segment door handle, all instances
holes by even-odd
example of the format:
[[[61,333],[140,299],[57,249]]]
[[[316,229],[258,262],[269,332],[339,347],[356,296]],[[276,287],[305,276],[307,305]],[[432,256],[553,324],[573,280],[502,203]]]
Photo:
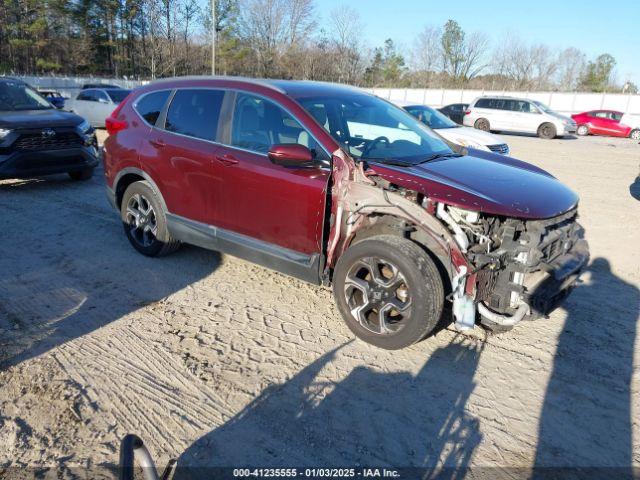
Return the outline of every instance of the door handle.
[[[149,140],[149,143],[155,147],[158,148],[162,148],[166,146],[166,144],[164,141],[160,140]]]
[[[238,164],[239,162],[233,155],[227,154],[223,154],[225,155],[216,155],[215,158],[217,160],[221,163],[226,166],[230,166]]]

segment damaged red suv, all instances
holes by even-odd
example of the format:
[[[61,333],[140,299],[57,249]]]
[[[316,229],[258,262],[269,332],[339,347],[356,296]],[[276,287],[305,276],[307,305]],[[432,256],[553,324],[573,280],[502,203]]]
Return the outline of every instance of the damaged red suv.
[[[428,336],[449,314],[461,330],[471,328],[478,322],[494,330],[511,328],[520,321],[546,315],[567,295],[590,256],[577,217],[578,196],[548,173],[530,164],[494,153],[454,147],[400,108],[355,88],[322,83],[221,78],[166,79],[138,89],[108,118],[104,160],[109,198],[121,216],[126,236],[138,251],[149,256],[167,255],[184,242],[228,253],[313,283],[332,285],[337,306],[350,329],[363,340],[387,349],[403,348]],[[445,300],[451,300],[451,309],[445,309]]]

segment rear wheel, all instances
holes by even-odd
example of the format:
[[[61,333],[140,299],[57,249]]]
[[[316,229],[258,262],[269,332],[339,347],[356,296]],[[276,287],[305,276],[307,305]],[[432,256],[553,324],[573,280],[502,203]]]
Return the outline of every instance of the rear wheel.
[[[409,240],[391,235],[381,235],[366,239],[350,247],[339,259],[334,272],[333,283],[334,295],[339,309],[347,325],[356,336],[369,343],[385,349],[400,349],[416,343],[435,329],[442,314],[444,299],[444,291],[442,279],[434,262],[424,250]]]
[[[581,136],[587,136],[589,133],[589,129],[587,125],[579,125],[576,131],[577,134]]]
[[[68,172],[68,174],[72,180],[77,181],[84,181],[88,180],[92,177],[93,173],[93,169],[87,169],[89,170],[76,171]]]
[[[538,132],[537,132],[539,137],[545,139],[551,139],[555,138],[557,134],[556,127],[551,123],[544,123],[538,128]]]
[[[629,137],[634,140],[640,140],[640,129],[635,129],[631,131]]]
[[[490,130],[490,124],[488,120],[484,118],[479,118],[481,119],[476,120],[474,124],[474,127],[479,130],[487,132],[491,131]]]
[[[131,184],[126,190],[123,196],[121,206],[121,217],[125,233],[133,247],[142,254],[153,257],[166,255],[172,253],[180,246],[180,242],[174,239],[168,231],[166,217],[161,202],[149,183],[145,181],[139,181]]]

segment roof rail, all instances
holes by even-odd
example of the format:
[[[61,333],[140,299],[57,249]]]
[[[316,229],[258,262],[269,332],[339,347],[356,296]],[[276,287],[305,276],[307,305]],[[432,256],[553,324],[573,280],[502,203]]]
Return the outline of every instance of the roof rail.
[[[213,80],[234,81],[248,83],[263,86],[284,94],[286,93],[284,90],[266,80],[247,77],[233,76],[224,76],[198,75],[193,76],[179,76],[154,80],[149,84],[152,84],[183,80],[187,81],[192,80]]]

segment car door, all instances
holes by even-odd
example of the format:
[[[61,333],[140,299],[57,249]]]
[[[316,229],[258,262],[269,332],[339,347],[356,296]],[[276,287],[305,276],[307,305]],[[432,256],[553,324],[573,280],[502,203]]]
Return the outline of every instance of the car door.
[[[520,118],[522,131],[529,133],[537,133],[538,129],[542,122],[542,114],[538,107],[531,102],[522,100],[523,101],[516,101],[520,110],[521,117]]]
[[[591,126],[590,129],[590,133],[598,135],[608,135],[611,133],[611,129],[609,125],[610,121],[607,117],[607,112],[601,111],[595,111],[589,113]]]
[[[177,89],[171,96],[169,103],[157,120],[157,124],[151,127],[140,147],[140,161],[157,184],[163,196],[169,212],[187,219],[208,224],[215,224],[215,212],[219,196],[214,195],[214,190],[220,182],[220,176],[224,174],[222,166],[213,160],[220,147],[217,141],[220,112],[225,95],[225,90],[203,88]],[[158,91],[158,105],[162,100],[162,95],[169,95]],[[135,103],[144,101],[144,97]]]
[[[70,110],[85,118],[90,124],[95,126],[96,122],[96,115],[95,108],[97,100],[94,90],[84,90],[76,97],[71,106]]]
[[[249,236],[267,243],[309,255],[321,252],[327,188],[330,171],[329,164],[330,156],[303,127],[300,122],[274,101],[257,95],[238,92],[233,101],[227,143],[217,152],[215,162],[222,173],[215,178],[216,207],[216,225],[227,230]],[[270,147],[275,144],[301,144],[310,148],[319,162],[315,168],[294,168],[277,165],[271,162],[267,154]]]

